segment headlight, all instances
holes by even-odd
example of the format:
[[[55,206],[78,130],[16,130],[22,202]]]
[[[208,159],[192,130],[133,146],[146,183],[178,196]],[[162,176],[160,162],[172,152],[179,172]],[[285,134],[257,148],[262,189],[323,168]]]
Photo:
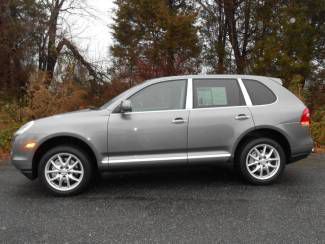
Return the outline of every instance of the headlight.
[[[21,127],[15,134],[16,135],[20,135],[24,133],[28,130],[34,125],[34,121],[31,121]]]

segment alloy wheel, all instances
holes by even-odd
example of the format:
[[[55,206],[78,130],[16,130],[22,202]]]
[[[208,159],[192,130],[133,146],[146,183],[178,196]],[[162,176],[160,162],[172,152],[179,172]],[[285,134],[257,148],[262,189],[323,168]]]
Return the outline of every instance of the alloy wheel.
[[[49,185],[55,189],[61,191],[69,191],[75,189],[81,182],[83,178],[84,174],[84,168],[79,158],[71,153],[57,153],[48,160],[45,166],[45,178]]]
[[[268,144],[260,144],[253,147],[248,153],[246,159],[246,167],[250,175],[255,178],[259,180],[267,180],[271,178],[279,171],[280,167],[280,157],[279,153],[276,148]]]

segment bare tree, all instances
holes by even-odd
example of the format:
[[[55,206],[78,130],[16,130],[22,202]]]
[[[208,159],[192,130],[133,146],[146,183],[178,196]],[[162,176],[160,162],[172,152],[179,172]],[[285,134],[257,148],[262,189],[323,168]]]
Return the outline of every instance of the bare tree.
[[[92,14],[84,0],[41,0],[40,2],[46,11],[47,15],[44,22],[44,25],[39,37],[39,68],[42,70],[47,72],[48,76],[46,82],[49,86],[53,78],[55,68],[58,61],[58,56],[63,54],[63,49],[68,49],[75,59],[87,68],[89,75],[93,77],[94,80],[101,79],[106,75],[100,71],[92,64],[86,60],[77,47],[65,34],[60,27],[65,20],[63,15],[70,15],[74,14],[92,16]]]

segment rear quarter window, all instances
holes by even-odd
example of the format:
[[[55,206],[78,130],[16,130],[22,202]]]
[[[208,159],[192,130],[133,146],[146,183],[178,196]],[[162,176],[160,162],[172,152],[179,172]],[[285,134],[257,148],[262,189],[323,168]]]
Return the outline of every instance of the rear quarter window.
[[[276,101],[276,97],[274,93],[272,92],[270,88],[258,81],[254,80],[247,79],[243,79],[243,82],[249,95],[253,105],[262,105],[274,103]]]

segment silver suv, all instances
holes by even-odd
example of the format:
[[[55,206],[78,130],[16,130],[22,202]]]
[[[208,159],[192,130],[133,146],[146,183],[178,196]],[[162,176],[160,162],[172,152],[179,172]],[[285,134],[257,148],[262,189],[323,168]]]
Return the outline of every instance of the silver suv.
[[[267,184],[275,181],[283,171],[285,165],[308,156],[312,152],[313,144],[309,131],[309,111],[299,99],[283,87],[280,79],[267,77],[238,75],[199,75],[168,77],[150,80],[126,91],[96,110],[86,110],[58,115],[29,122],[17,131],[14,137],[11,158],[13,164],[25,175],[31,179],[39,178],[41,183],[50,191],[58,195],[69,195],[82,192],[97,172],[105,171],[122,170],[133,168],[182,165],[185,167],[190,165],[215,164],[222,162],[231,162],[244,178],[253,184]]]

